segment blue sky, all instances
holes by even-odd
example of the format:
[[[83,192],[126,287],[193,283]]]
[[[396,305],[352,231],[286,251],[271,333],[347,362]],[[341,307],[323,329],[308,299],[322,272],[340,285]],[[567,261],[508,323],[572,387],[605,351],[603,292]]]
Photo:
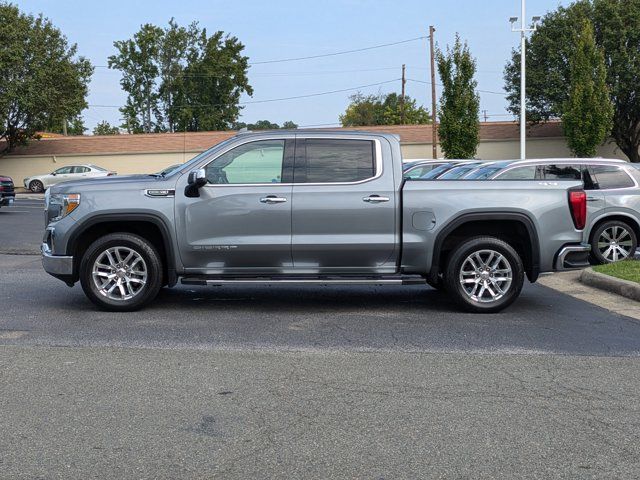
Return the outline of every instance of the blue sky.
[[[106,65],[108,56],[114,53],[113,41],[128,38],[146,22],[164,26],[172,16],[183,26],[195,20],[210,31],[222,30],[238,37],[246,46],[246,54],[255,62],[328,53],[394,42],[427,35],[428,25],[435,25],[437,43],[442,47],[452,43],[456,32],[467,41],[477,61],[479,89],[497,92],[503,91],[502,71],[512,48],[518,44],[518,35],[510,31],[509,16],[519,16],[520,0],[405,0],[389,1],[385,0],[257,1],[140,0],[136,1],[22,0],[17,3],[22,10],[31,13],[42,13],[53,21],[94,65]],[[364,93],[400,91],[401,64],[407,64],[407,78],[429,82],[427,39],[359,53],[302,61],[255,65],[249,71],[250,82],[254,88],[254,96],[242,100],[263,100],[345,89],[398,79],[394,82],[360,89]],[[247,123],[262,119],[278,122],[292,120],[302,126],[311,125],[337,124],[339,114],[343,112],[353,91],[294,100],[246,105],[241,119]],[[120,89],[119,72],[97,67],[90,86],[89,109],[83,112],[86,125],[91,128],[102,119],[120,125],[118,109],[98,107],[97,105],[123,105],[126,96]],[[481,93],[481,109],[486,110],[492,120],[511,119],[506,115],[504,95]],[[570,2],[554,0],[527,0],[527,16],[538,15]],[[431,106],[430,85],[409,80],[406,92],[426,106]]]

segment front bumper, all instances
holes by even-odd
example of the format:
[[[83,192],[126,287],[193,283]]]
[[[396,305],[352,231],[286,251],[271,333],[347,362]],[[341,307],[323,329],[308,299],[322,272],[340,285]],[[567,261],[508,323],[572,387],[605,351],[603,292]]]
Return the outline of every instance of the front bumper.
[[[556,255],[555,270],[572,270],[590,267],[589,256],[591,249],[589,244],[582,243],[582,244],[565,245]]]
[[[8,195],[0,197],[0,206],[9,206],[13,205],[15,199],[15,195]]]
[[[72,279],[74,270],[73,267],[73,256],[67,256],[53,255],[49,246],[45,241],[41,246],[42,260],[43,267],[45,271],[55,277],[67,282]]]

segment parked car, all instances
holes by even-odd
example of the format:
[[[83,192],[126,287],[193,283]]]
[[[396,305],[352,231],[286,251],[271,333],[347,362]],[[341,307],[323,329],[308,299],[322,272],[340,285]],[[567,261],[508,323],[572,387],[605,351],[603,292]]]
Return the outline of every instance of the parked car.
[[[31,176],[24,179],[24,187],[35,193],[42,192],[51,186],[61,182],[86,178],[96,178],[116,175],[116,172],[107,170],[101,167],[89,164],[71,165],[62,167],[48,174]]]
[[[509,160],[505,161],[500,161],[488,162],[479,166],[474,170],[463,177],[464,179],[469,180],[484,180],[490,178],[495,174],[499,172],[511,164],[514,160]]]
[[[444,163],[425,174],[420,177],[419,176],[419,180],[429,180],[436,179],[444,173],[454,168],[459,165],[462,161],[449,160],[447,163]]]
[[[489,177],[498,180],[541,180],[545,181],[568,180],[581,180],[587,193],[588,211],[588,222],[584,231],[585,241],[591,245],[591,258],[594,263],[609,263],[633,257],[637,249],[640,236],[640,171],[634,165],[622,160],[592,159],[554,159],[515,161],[506,164],[504,168]]]
[[[402,180],[402,153],[396,135],[361,132],[270,132],[239,134],[201,154],[166,176],[131,176],[67,182],[49,188],[45,196],[46,227],[42,248],[44,270],[72,286],[79,281],[87,297],[101,308],[114,311],[132,311],[150,302],[164,285],[277,284],[428,284],[444,288],[463,308],[475,312],[497,312],[517,299],[526,276],[532,283],[543,272],[587,266],[589,246],[582,243],[587,201],[580,181],[538,182],[427,182]]]
[[[436,168],[448,162],[441,160],[433,160],[421,160],[409,162],[403,164],[403,177],[408,178],[416,179],[421,177]]]
[[[441,174],[435,177],[437,179],[442,179],[449,180],[460,179],[480,166],[484,162],[476,161],[463,161],[465,162],[460,162],[455,165]]]
[[[0,207],[4,206],[8,206],[12,205],[15,199],[15,195],[14,184],[12,178],[5,176],[0,175]]]

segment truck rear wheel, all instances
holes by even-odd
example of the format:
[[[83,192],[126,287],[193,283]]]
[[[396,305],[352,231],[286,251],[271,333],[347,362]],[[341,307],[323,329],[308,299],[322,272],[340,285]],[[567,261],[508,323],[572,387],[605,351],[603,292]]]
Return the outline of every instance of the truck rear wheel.
[[[82,257],[80,265],[80,282],[87,297],[100,308],[109,311],[133,311],[142,307],[156,297],[162,285],[163,271],[161,259],[152,244],[140,236],[128,233],[113,233],[98,239],[89,246]]]
[[[444,278],[446,289],[453,296],[457,303],[467,311],[481,313],[492,313],[500,311],[510,305],[520,294],[524,281],[524,269],[522,261],[517,253],[508,243],[493,237],[475,237],[464,242],[451,252]]]

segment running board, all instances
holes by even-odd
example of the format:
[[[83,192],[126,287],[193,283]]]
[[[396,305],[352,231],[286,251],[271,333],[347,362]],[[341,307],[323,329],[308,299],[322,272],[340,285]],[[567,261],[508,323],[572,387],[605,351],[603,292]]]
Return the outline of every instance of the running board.
[[[377,277],[319,277],[315,278],[303,277],[299,278],[291,277],[272,277],[234,278],[230,277],[220,278],[201,276],[183,277],[180,282],[185,285],[205,285],[212,286],[235,285],[270,285],[283,284],[287,285],[296,284],[327,285],[411,285],[426,284],[426,280],[422,277],[418,276],[399,276]]]

